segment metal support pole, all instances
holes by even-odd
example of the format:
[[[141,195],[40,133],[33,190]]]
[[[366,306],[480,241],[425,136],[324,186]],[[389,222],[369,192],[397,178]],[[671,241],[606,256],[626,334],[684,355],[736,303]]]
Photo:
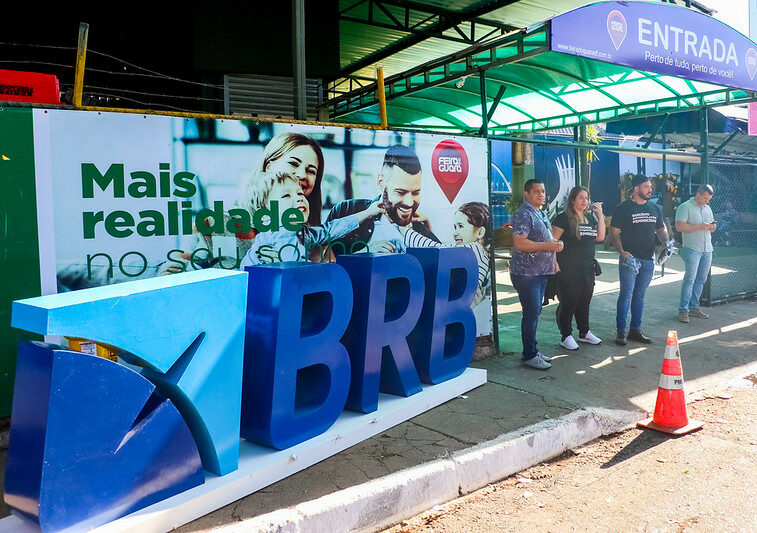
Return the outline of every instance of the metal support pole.
[[[709,168],[708,170],[709,159],[708,136],[708,122],[707,107],[700,110],[699,116],[700,136],[700,184],[704,184],[708,183],[708,176]]]
[[[491,116],[487,110],[486,78],[485,71],[480,71],[480,92],[481,112],[482,120],[481,133],[487,141],[487,165],[489,209],[490,211],[488,232],[491,245],[489,250],[491,294],[492,302],[492,335],[495,348],[495,352],[498,356],[500,352],[498,317],[498,304],[496,276],[496,263],[494,245],[494,234],[492,206],[492,187],[491,164],[491,142],[489,139],[488,124]],[[505,89],[501,89],[498,93],[498,97],[492,107],[492,114]]]
[[[662,128],[669,117],[671,113],[666,113],[662,119],[658,123],[646,142],[643,146],[643,148],[648,148]]]
[[[506,85],[500,85],[496,95],[490,107],[487,110],[487,104],[488,98],[486,88],[486,74],[483,70],[479,72],[480,86],[481,109],[482,123],[479,133],[482,136],[488,138],[489,134],[488,129],[489,124],[506,90]]]
[[[663,153],[662,156],[662,172],[665,177],[667,173],[666,164],[666,157],[667,157],[665,153]],[[666,137],[664,133],[663,133],[661,137],[662,139],[662,147],[664,151],[667,147],[666,144]]]
[[[662,158],[662,170],[663,180],[667,179],[666,155],[667,154],[663,153]],[[664,131],[661,135],[662,143],[662,150],[666,149],[666,139]],[[668,238],[673,238],[673,231],[675,227],[675,222],[673,222],[671,229],[671,233]],[[665,263],[663,263],[661,267],[661,276],[664,276],[665,272]],[[645,148],[652,142],[650,137],[650,142],[646,143]],[[666,115],[665,121],[666,120],[669,115]],[[672,201],[675,202],[675,196]]]
[[[708,120],[707,107],[701,109],[699,115],[700,137],[700,184],[704,184],[708,182],[709,164],[708,128]],[[711,290],[711,270],[708,274],[707,279],[703,288],[703,298],[710,306]]]
[[[486,79],[486,73],[482,70],[479,75],[480,83],[480,99],[482,123],[480,130],[480,134],[486,138],[488,138],[488,118],[487,102]]]
[[[734,132],[717,147],[715,149],[712,153],[712,155],[714,155],[720,152],[730,141],[734,139],[736,135],[740,133],[738,129],[737,128]]]
[[[88,37],[88,33],[89,25],[86,23],[80,23],[78,41],[76,62],[75,69],[75,80],[73,98],[73,102],[74,106],[79,108],[82,107],[83,85]]]
[[[574,182],[575,186],[581,185],[581,167],[580,162],[581,156],[581,152],[579,148],[574,148]],[[573,140],[575,144],[579,144],[579,131],[578,127],[574,126],[573,129]]]
[[[377,93],[379,105],[380,119],[380,127],[385,130],[388,129],[387,120],[386,99],[384,82],[383,69],[381,66],[376,69],[377,85]]]
[[[306,93],[305,86],[306,82],[305,59],[305,4],[304,0],[292,0],[292,33],[293,67],[294,105],[294,117],[298,120],[307,120]]]
[[[583,186],[588,186],[589,172],[588,149],[579,149],[579,159],[577,162],[579,169],[580,182],[579,184]],[[579,140],[580,144],[585,145],[587,142],[587,125],[582,125],[578,127]]]

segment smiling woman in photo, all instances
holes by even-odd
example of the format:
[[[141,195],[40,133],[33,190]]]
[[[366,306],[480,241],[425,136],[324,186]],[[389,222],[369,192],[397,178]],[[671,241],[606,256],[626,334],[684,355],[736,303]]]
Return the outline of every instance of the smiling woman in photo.
[[[256,182],[264,172],[285,172],[297,178],[307,199],[309,210],[308,225],[320,225],[321,219],[321,182],[324,171],[324,160],[322,150],[317,141],[305,135],[294,132],[286,132],[273,137],[266,146],[262,155],[253,168],[253,175],[248,184],[244,195],[239,206],[251,211],[252,197],[256,188]]]

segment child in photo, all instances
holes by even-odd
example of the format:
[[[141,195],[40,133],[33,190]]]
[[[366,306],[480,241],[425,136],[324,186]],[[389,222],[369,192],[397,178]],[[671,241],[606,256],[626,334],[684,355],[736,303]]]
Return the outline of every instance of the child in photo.
[[[476,256],[478,265],[478,288],[471,307],[476,306],[485,299],[490,292],[490,277],[489,244],[491,240],[489,233],[490,218],[489,209],[483,202],[468,202],[460,207],[453,217],[453,230],[452,239],[454,244],[448,246],[464,246],[473,250]],[[440,247],[444,245],[427,238],[411,229],[405,229],[404,241],[405,247]]]
[[[346,217],[327,222],[321,226],[311,226],[305,223],[298,232],[282,228],[277,231],[266,231],[258,233],[254,242],[240,264],[240,270],[245,266],[288,261],[307,261],[311,247],[325,245],[357,229],[360,223],[370,217],[380,216],[383,212],[379,201],[375,201],[365,210]],[[251,194],[252,212],[263,207],[270,209],[272,201],[278,201],[279,215],[291,208],[300,209],[304,220],[308,220],[310,213],[310,207],[299,180],[290,174],[283,172],[265,172],[260,175]]]

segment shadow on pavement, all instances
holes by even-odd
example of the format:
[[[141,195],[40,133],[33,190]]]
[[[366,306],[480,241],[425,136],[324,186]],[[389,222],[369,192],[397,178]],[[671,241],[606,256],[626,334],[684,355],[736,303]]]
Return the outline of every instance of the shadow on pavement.
[[[691,318],[691,323],[680,323],[677,318],[683,267],[681,257],[673,256],[666,262],[663,276],[658,266],[652,283],[646,293],[642,331],[654,340],[650,346],[630,341],[625,348],[614,344],[616,330],[615,321],[618,286],[617,253],[597,250],[597,257],[603,268],[603,274],[597,278],[590,316],[591,331],[604,341],[600,346],[581,345],[578,351],[568,351],[558,345],[561,339],[556,322],[556,299],[543,309],[537,333],[538,349],[553,358],[551,370],[543,371],[524,368],[520,360],[521,347],[520,330],[521,310],[507,271],[497,270],[497,284],[505,287],[498,295],[500,346],[504,356],[479,363],[489,371],[489,381],[540,395],[548,401],[558,401],[582,407],[603,407],[620,409],[653,410],[668,330],[677,330],[684,374],[688,391],[701,389],[706,379],[714,379],[724,373],[738,372],[740,368],[757,361],[757,306],[754,300],[745,300],[706,308],[709,319]],[[544,374],[555,379],[543,381]]]
[[[614,456],[600,467],[602,469],[610,468],[624,461],[649,450],[675,437],[655,431],[643,431],[637,436]]]

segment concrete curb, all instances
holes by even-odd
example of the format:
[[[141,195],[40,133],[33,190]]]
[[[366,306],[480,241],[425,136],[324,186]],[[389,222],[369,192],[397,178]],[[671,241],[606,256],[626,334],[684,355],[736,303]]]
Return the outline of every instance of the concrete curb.
[[[589,408],[575,411],[558,419],[547,420],[455,453],[449,457],[410,468],[285,509],[279,510],[217,529],[228,533],[255,531],[275,533],[294,533],[314,531],[376,531],[390,526],[432,507],[473,491],[602,436],[628,429],[647,416],[645,412]]]

